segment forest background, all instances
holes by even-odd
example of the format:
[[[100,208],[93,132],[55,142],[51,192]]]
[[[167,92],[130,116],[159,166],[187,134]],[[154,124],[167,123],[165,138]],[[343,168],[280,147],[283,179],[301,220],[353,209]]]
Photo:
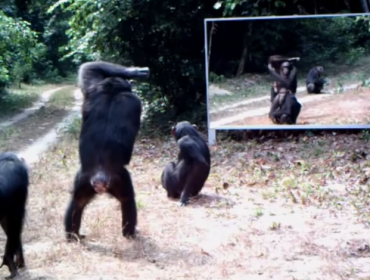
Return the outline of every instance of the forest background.
[[[368,12],[368,5],[366,1],[293,1],[267,0],[253,1],[247,0],[205,1],[197,0],[99,1],[77,0],[46,1],[36,0],[29,1],[4,0],[0,2],[0,110],[4,110],[17,101],[12,100],[11,89],[25,84],[55,83],[75,80],[77,68],[82,62],[101,59],[129,65],[146,66],[150,68],[152,74],[148,82],[137,85],[137,92],[146,104],[146,123],[153,127],[167,128],[169,120],[173,122],[179,119],[188,119],[201,125],[206,125],[206,94],[204,40],[204,19],[222,17],[252,17],[256,16],[354,13]],[[286,37],[280,36],[281,32],[290,32],[290,39],[300,42],[305,35],[305,29],[317,27],[305,26],[297,30],[282,30],[277,21],[260,30],[253,30],[253,34],[260,34],[253,43],[247,40],[253,27],[251,21],[246,21],[231,33],[223,31],[221,22],[209,27],[208,39],[216,34],[218,42],[225,40],[240,47],[240,53],[230,52],[228,56],[227,45],[221,50],[213,49],[210,64],[210,79],[214,81],[225,76],[237,76],[248,72],[265,71],[264,66],[253,63],[263,56],[268,55],[271,51],[289,47]],[[349,64],[369,52],[365,45],[370,38],[370,33],[356,32],[356,23],[351,27],[354,32],[339,36],[331,36],[340,32],[341,26],[334,26],[330,29],[318,29],[318,32],[325,32],[333,47],[330,53],[320,52],[320,42],[303,46],[309,62],[316,62],[326,58],[340,59]],[[359,24],[368,24],[368,19],[364,18]]]

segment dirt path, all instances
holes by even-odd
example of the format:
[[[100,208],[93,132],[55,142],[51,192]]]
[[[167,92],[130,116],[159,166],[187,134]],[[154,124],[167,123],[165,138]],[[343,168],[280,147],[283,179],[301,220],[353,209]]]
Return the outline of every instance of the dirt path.
[[[211,127],[215,127],[225,125],[229,125],[244,119],[252,117],[263,116],[267,115],[270,109],[270,101],[266,100],[263,105],[258,103],[257,104],[253,104],[255,109],[251,109],[242,107],[233,110],[233,114],[231,111],[227,113],[231,116],[227,117],[223,116],[219,120],[211,122]],[[300,103],[303,104],[311,103],[311,102],[325,99],[330,98],[334,95],[331,94],[323,94],[319,95],[306,95],[302,97],[297,96]],[[236,112],[241,111],[241,114]]]
[[[31,144],[39,137],[44,134],[48,132],[51,128],[67,114],[67,110],[56,108],[50,108],[46,106],[42,109],[39,110],[31,116],[23,120],[18,122],[11,127],[8,127],[6,130],[0,131],[0,151],[17,151],[22,148]]]
[[[314,100],[307,103],[302,103],[302,107],[297,124],[310,124],[317,125],[321,124],[325,125],[338,124],[370,124],[370,89],[365,89],[354,90],[341,94],[336,94],[327,98],[319,100]],[[247,117],[240,120],[228,123],[228,125],[268,125],[273,124],[267,116],[268,112],[267,110],[263,116]]]
[[[244,101],[237,104],[232,104],[229,106],[225,106],[223,110],[211,111],[210,116],[211,121],[210,126],[217,128],[218,126],[229,125],[238,125],[245,122],[243,121],[247,119],[253,118],[257,121],[261,119],[264,120],[270,109],[270,102],[268,96],[262,96],[264,97],[252,98]],[[297,91],[297,95],[298,101],[302,104],[310,103],[319,100],[323,99],[330,98],[338,95],[338,88],[333,87],[325,89],[325,94],[313,95],[307,95],[306,91]],[[346,85],[341,88],[344,94],[360,89],[361,91],[361,83],[353,83],[355,84]],[[265,120],[260,124],[265,124]]]
[[[213,114],[221,113],[221,112],[230,110],[231,109],[237,109],[238,107],[247,106],[257,102],[262,102],[267,101],[271,98],[270,97],[269,95],[259,97],[249,98],[246,100],[222,106],[215,109],[211,108],[210,113]],[[306,91],[306,87],[298,87],[297,90],[297,94],[302,93]],[[215,85],[213,85],[211,89],[211,86],[209,90],[212,93],[208,92],[211,96],[216,94],[215,93],[211,91],[215,88],[220,88]],[[228,95],[232,94],[232,93],[226,90],[228,93]],[[221,91],[224,89],[220,89]]]
[[[19,156],[24,158],[28,164],[32,164],[38,161],[41,154],[47,150],[51,145],[57,141],[59,135],[58,134],[59,131],[73,121],[74,118],[80,114],[81,107],[82,103],[82,95],[80,89],[73,90],[74,103],[71,105],[74,106],[65,111],[63,115],[64,118],[60,118],[53,123],[50,122],[51,129],[45,134],[41,137],[40,137],[31,145],[18,152]]]
[[[256,98],[249,100],[249,102],[239,106],[229,109],[215,113],[211,113],[212,125],[221,125],[226,124],[233,120],[238,120],[243,117],[252,116],[265,115],[269,111],[271,103],[270,101],[270,97]],[[299,102],[303,103],[310,102],[315,100],[319,100],[330,97],[332,95],[331,93],[316,95],[309,95],[305,92],[298,92],[296,95],[299,101]]]
[[[63,87],[59,87],[52,89],[48,90],[42,93],[38,101],[37,101],[30,107],[26,109],[22,112],[11,117],[6,118],[6,119],[1,121],[0,124],[0,130],[1,130],[12,125],[17,122],[22,120],[35,113],[36,112],[49,101],[50,98],[55,92],[67,87],[69,86],[61,86]]]
[[[22,115],[22,119],[19,114],[17,118],[12,117],[12,121],[7,121],[3,124],[3,128],[0,132],[0,151],[17,151],[33,143],[36,139],[45,134],[57,123],[68,114],[68,109],[62,104],[55,104],[55,102],[49,102],[50,98],[55,94],[60,92],[63,96],[69,94],[72,98],[73,91],[73,87],[67,86],[51,90],[44,93],[40,102],[38,109],[36,110],[37,106],[33,107],[34,111],[26,110]],[[17,119],[17,122],[11,123],[12,122]]]

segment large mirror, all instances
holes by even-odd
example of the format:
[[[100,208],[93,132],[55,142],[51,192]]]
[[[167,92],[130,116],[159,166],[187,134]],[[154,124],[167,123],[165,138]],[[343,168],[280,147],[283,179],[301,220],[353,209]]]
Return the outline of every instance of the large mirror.
[[[250,129],[263,128],[289,128],[293,127],[322,128],[369,126],[370,120],[370,35],[367,17],[361,14],[338,15],[289,17],[266,17],[238,19],[206,19],[206,58],[208,109],[210,129],[233,127]]]

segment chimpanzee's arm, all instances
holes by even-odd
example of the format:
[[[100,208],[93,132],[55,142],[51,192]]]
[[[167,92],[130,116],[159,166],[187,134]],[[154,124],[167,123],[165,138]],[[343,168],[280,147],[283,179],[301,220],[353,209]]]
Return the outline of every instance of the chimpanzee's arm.
[[[297,68],[293,66],[291,72],[290,70],[289,81],[289,85],[288,89],[294,93],[295,95],[297,88]]]
[[[273,101],[272,105],[271,106],[270,112],[270,116],[272,116],[272,114],[278,110],[278,108],[282,106],[282,105],[285,101],[285,95],[282,99],[281,96],[281,94],[277,94]]]
[[[93,84],[99,83],[106,78],[111,77],[117,77],[125,79],[132,79],[144,77],[149,77],[149,68],[127,67],[116,64],[100,61],[94,62],[88,62],[81,65],[78,72],[78,86],[83,89],[90,87]]]
[[[204,156],[204,151],[200,150],[203,148],[191,137],[187,135],[178,140],[178,144],[180,149],[180,158],[196,160],[196,161],[201,162],[208,166],[209,165],[206,160]]]
[[[275,119],[280,120],[283,114],[288,115],[289,115],[285,108],[279,108],[279,109],[275,111],[271,111],[270,114],[270,118]]]
[[[269,64],[268,67],[270,74],[276,79],[283,84],[282,85],[282,86],[287,88],[290,89],[293,82],[297,73],[297,71],[296,67],[293,67],[289,74],[289,77],[286,79],[283,77],[278,73],[275,70],[272,66],[273,65]]]

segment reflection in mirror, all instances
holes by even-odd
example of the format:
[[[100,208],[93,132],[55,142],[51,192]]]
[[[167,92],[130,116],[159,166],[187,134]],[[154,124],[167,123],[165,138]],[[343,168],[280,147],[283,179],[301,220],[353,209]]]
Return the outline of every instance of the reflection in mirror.
[[[370,114],[370,35],[367,19],[363,14],[341,15],[249,18],[241,19],[214,19],[206,20],[207,30],[207,72],[209,129],[217,129],[229,127],[241,129],[285,128],[323,128],[364,126],[369,128]]]

